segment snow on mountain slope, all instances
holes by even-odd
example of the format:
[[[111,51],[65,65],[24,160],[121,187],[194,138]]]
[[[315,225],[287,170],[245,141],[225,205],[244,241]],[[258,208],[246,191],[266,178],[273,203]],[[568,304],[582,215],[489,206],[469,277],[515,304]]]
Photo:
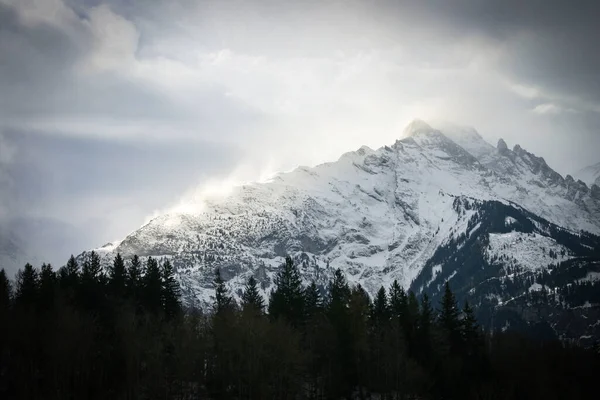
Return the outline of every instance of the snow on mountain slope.
[[[489,235],[489,246],[486,250],[486,256],[488,260],[497,259],[504,256],[506,260],[505,265],[511,267],[526,268],[535,270],[544,268],[553,263],[567,260],[573,257],[572,253],[564,246],[557,242],[553,239],[536,233],[530,234],[515,231],[506,233],[495,233]]]
[[[106,262],[119,251],[125,256],[137,255],[171,258],[177,268],[184,295],[188,302],[210,303],[214,268],[219,267],[230,288],[237,294],[247,278],[255,274],[265,294],[271,289],[273,275],[287,253],[301,262],[304,279],[325,283],[335,268],[342,268],[351,283],[361,283],[370,294],[396,279],[407,288],[439,247],[469,233],[469,222],[474,212],[462,199],[496,200],[508,204],[515,203],[559,225],[575,231],[582,229],[600,233],[600,194],[561,176],[549,168],[544,161],[516,146],[512,151],[501,144],[498,149],[488,144],[474,131],[455,141],[421,121],[415,121],[406,128],[403,139],[374,151],[366,147],[342,155],[338,161],[322,164],[313,168],[301,167],[289,173],[278,174],[268,182],[244,185],[236,188],[225,198],[207,198],[202,212],[194,214],[172,213],[157,217],[113,247],[107,247],[101,252]]]
[[[586,167],[573,174],[575,178],[584,182],[590,186],[594,184],[600,186],[600,161],[599,163]]]

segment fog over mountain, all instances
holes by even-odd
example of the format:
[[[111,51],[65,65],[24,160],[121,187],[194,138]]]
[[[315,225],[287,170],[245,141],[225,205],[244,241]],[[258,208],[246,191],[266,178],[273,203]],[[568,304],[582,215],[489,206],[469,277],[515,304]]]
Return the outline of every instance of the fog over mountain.
[[[169,211],[194,209],[208,194],[229,193],[237,183],[266,180],[276,172],[289,171],[300,165],[314,166],[366,145],[374,150],[403,138],[405,125],[419,117],[452,137],[452,127],[443,120],[473,127],[493,148],[501,137],[511,150],[515,144],[544,159],[548,166],[564,177],[569,173],[591,185],[588,177],[573,172],[600,162],[600,59],[595,42],[600,33],[597,2],[526,1],[478,2],[464,0],[421,2],[397,1],[236,1],[0,0],[0,261],[12,271],[26,259],[63,264],[68,255],[125,237],[153,218]],[[486,151],[485,147],[466,151]]]

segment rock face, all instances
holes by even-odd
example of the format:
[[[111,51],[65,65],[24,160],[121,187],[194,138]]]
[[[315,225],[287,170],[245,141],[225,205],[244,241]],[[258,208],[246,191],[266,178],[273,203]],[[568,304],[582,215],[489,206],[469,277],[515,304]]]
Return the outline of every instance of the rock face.
[[[497,311],[538,290],[532,282],[541,271],[556,271],[555,264],[579,263],[588,272],[600,243],[594,234],[600,233],[600,199],[584,184],[562,176],[550,168],[544,160],[516,146],[511,151],[502,139],[496,148],[485,142],[475,130],[455,130],[447,135],[422,121],[415,121],[406,128],[403,139],[374,151],[366,147],[343,155],[337,161],[278,175],[269,182],[238,187],[225,198],[207,199],[203,212],[196,214],[168,214],[156,218],[118,243],[99,249],[106,264],[118,252],[127,257],[134,255],[170,258],[176,267],[186,303],[204,305],[211,303],[213,270],[219,268],[234,294],[239,295],[246,279],[252,274],[257,278],[265,295],[271,288],[274,274],[286,254],[292,255],[301,268],[303,279],[324,285],[337,267],[341,268],[351,283],[360,283],[372,296],[381,285],[388,286],[395,278],[406,288],[429,292],[435,299],[443,281],[450,280],[461,300],[467,298],[480,307],[481,316],[499,326]],[[518,273],[527,277],[529,286],[508,291],[510,276]],[[516,314],[525,325],[538,321],[528,313],[528,319]],[[550,323],[553,330],[571,339],[580,332],[565,334]],[[519,318],[509,313],[513,326]]]

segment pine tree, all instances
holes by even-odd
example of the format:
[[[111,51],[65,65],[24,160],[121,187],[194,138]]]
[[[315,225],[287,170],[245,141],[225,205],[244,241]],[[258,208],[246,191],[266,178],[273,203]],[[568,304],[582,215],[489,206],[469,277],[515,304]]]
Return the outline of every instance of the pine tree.
[[[71,255],[65,267],[61,268],[60,275],[61,285],[71,296],[78,286],[80,278],[80,267],[77,261],[73,255]]]
[[[233,299],[229,294],[225,284],[221,276],[220,268],[215,270],[215,277],[214,281],[215,289],[215,295],[214,310],[215,314],[220,314],[225,311],[230,309],[233,305]]]
[[[479,330],[475,316],[474,311],[467,301],[465,301],[461,323],[461,329],[464,341],[468,349],[472,349],[472,348],[477,346],[477,342],[479,337]]]
[[[389,321],[389,312],[388,301],[385,289],[383,285],[378,291],[373,302],[371,317],[372,322],[375,327],[380,328],[386,326]]]
[[[109,278],[109,285],[112,295],[118,298],[122,298],[125,294],[126,287],[127,273],[124,260],[118,252],[113,261],[112,265],[109,269],[108,280]]]
[[[129,268],[127,272],[126,285],[126,294],[136,302],[140,302],[140,294],[142,287],[142,264],[138,256],[134,255],[131,260]]]
[[[176,317],[181,312],[180,293],[179,283],[177,281],[175,277],[175,272],[173,266],[167,258],[162,264],[161,272],[162,284],[162,297],[163,307],[166,317],[170,319]]]
[[[19,270],[17,274],[17,280],[15,300],[17,305],[22,306],[33,306],[36,302],[38,298],[39,280],[38,272],[35,269],[31,264],[27,263],[23,270]]]
[[[304,294],[305,302],[305,312],[307,320],[313,318],[321,312],[323,307],[323,303],[321,295],[319,290],[314,280],[305,290]]]
[[[441,301],[441,308],[439,314],[439,322],[445,334],[449,341],[451,348],[457,351],[462,340],[459,317],[459,311],[455,297],[450,288],[448,281],[445,282],[444,294]]]
[[[7,275],[4,269],[0,269],[0,313],[8,310],[10,305],[12,292],[11,283],[7,276]]]
[[[395,279],[390,289],[389,298],[390,313],[392,318],[396,318],[399,321],[403,319],[407,312],[407,298],[406,294],[404,290],[399,284]]]
[[[253,310],[258,313],[262,314],[264,310],[264,300],[260,294],[258,290],[257,281],[252,275],[248,280],[245,286],[242,296],[242,306],[244,310]]]
[[[41,268],[40,277],[40,305],[45,309],[49,309],[53,306],[55,298],[57,287],[57,277],[50,264],[46,264],[44,263]]]
[[[277,273],[275,280],[275,287],[271,294],[268,309],[269,315],[272,320],[282,318],[293,326],[298,327],[302,325],[304,321],[304,288],[303,290],[300,274],[292,259],[288,256],[283,264]]]
[[[162,279],[158,261],[152,257],[148,257],[146,264],[146,272],[142,279],[143,289],[142,299],[144,308],[152,313],[156,313],[162,309]]]
[[[415,352],[418,359],[425,365],[430,365],[432,361],[432,355],[434,343],[434,312],[431,303],[427,294],[423,293],[421,300],[417,329],[416,346]]]
[[[92,251],[85,259],[82,267],[81,276],[81,291],[80,296],[83,304],[88,310],[97,309],[100,305],[101,298],[104,296],[104,290],[103,286],[104,282],[103,274],[100,262],[100,257],[96,252]]]
[[[422,293],[419,318],[418,330],[420,335],[427,337],[430,335],[431,327],[433,322],[434,316],[434,312],[429,297],[426,293]]]
[[[329,315],[340,315],[346,313],[348,307],[351,291],[346,279],[341,270],[337,269],[334,273],[333,280],[329,282],[326,305]]]
[[[98,254],[93,251],[85,259],[82,267],[81,276],[82,283],[85,285],[91,285],[99,282],[100,278],[101,271],[100,260]]]

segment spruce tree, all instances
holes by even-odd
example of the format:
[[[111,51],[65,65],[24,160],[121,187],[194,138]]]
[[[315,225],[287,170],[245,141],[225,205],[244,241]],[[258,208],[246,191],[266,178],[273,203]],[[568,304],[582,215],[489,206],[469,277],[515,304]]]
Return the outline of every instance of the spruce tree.
[[[304,321],[304,291],[299,271],[289,255],[277,273],[275,280],[275,287],[271,294],[268,309],[269,315],[272,320],[282,318],[293,326],[297,327],[301,326]]]
[[[439,314],[439,320],[441,328],[443,329],[446,336],[452,349],[457,350],[462,340],[461,328],[459,318],[459,311],[455,297],[450,288],[448,281],[446,281],[444,289],[444,294],[441,300],[441,308]]]
[[[253,310],[258,313],[262,314],[264,310],[264,300],[260,293],[259,293],[256,279],[252,275],[248,280],[245,286],[242,296],[242,306],[244,310]]]
[[[389,312],[388,301],[385,289],[383,285],[378,291],[373,302],[373,305],[371,315],[371,320],[375,327],[381,328],[387,325],[389,321]]]
[[[93,251],[87,255],[82,266],[81,277],[80,297],[84,306],[90,310],[99,308],[101,299],[104,295],[103,282],[104,284],[103,274],[100,262],[100,256],[95,252]]]
[[[389,304],[391,317],[395,318],[399,321],[403,319],[407,312],[407,298],[406,294],[404,290],[399,284],[395,279],[390,289],[389,298]]]
[[[328,313],[332,316],[343,314],[347,312],[351,291],[346,279],[341,270],[337,269],[334,273],[333,280],[328,284],[327,303],[326,305]]]
[[[140,294],[142,287],[142,264],[138,256],[134,255],[131,260],[129,268],[127,272],[126,285],[126,294],[136,302],[140,302]]]
[[[471,348],[476,347],[479,336],[479,330],[475,316],[474,311],[467,301],[465,301],[461,323],[461,327],[463,338],[467,347],[467,348]]]
[[[215,295],[214,310],[215,314],[220,314],[225,311],[231,309],[233,305],[233,299],[229,294],[223,279],[222,280],[220,269],[217,268],[215,271],[215,277],[214,281],[215,289]]]
[[[305,312],[307,320],[313,318],[321,312],[323,307],[323,301],[319,290],[314,280],[305,290],[304,294],[305,302]]]
[[[142,279],[142,287],[143,293],[142,295],[143,307],[151,313],[156,313],[162,309],[162,280],[161,273],[158,262],[154,257],[148,257],[146,264],[146,272]]]
[[[96,252],[92,251],[86,258],[83,264],[81,274],[81,279],[83,284],[88,286],[97,284],[101,282],[102,268],[101,270],[100,257]]]
[[[39,279],[38,272],[31,264],[27,263],[23,270],[19,270],[17,274],[17,281],[15,299],[17,305],[26,307],[34,305],[38,299]]]
[[[61,282],[61,286],[68,291],[71,296],[78,286],[80,278],[80,267],[77,261],[73,255],[71,255],[65,267],[60,272]]]
[[[427,294],[424,292],[421,298],[420,311],[418,321],[417,330],[416,347],[415,352],[418,359],[425,365],[430,365],[433,360],[431,360],[434,342],[434,312],[431,303]]]
[[[163,261],[161,269],[162,287],[162,295],[163,309],[167,318],[171,319],[177,316],[181,312],[180,293],[180,288],[175,276],[175,271],[170,261],[168,259]]]
[[[8,310],[10,305],[12,292],[11,283],[7,276],[7,275],[4,269],[0,269],[0,313]]]
[[[420,335],[429,336],[431,329],[434,317],[434,312],[429,297],[426,293],[422,293],[419,318],[418,328]]]
[[[118,298],[124,297],[126,288],[127,273],[124,260],[118,252],[113,261],[112,265],[109,269],[108,274],[109,285],[112,295]]]
[[[44,263],[41,268],[40,275],[40,305],[45,309],[49,309],[53,306],[55,298],[57,287],[57,277],[50,264],[46,264]]]

